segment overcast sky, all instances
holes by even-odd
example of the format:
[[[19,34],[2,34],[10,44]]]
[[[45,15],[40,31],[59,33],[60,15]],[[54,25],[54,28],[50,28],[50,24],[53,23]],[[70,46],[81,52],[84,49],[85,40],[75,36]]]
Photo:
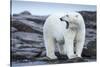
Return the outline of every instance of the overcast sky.
[[[12,3],[12,13],[14,14],[15,13],[19,13],[27,10],[28,11],[32,13],[34,15],[46,15],[58,12],[74,11],[96,11],[96,6],[94,5],[83,5],[69,4],[64,4],[58,3],[60,4],[56,3],[50,3],[38,2],[24,1],[15,1],[13,0]]]

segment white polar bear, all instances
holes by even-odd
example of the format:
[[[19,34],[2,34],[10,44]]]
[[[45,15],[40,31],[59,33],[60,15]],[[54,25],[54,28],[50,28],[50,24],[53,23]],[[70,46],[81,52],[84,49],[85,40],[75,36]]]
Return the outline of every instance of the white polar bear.
[[[57,44],[59,48],[59,52],[60,54],[64,54],[68,56],[69,60],[70,59],[78,57],[81,57],[81,54],[83,49],[85,38],[85,24],[83,18],[79,13],[75,12],[69,12],[65,13],[58,13],[51,15],[47,18],[43,27],[44,42],[45,44],[46,52],[46,56],[50,58],[51,59],[57,59],[57,56],[55,54],[55,44],[57,43],[59,44]]]

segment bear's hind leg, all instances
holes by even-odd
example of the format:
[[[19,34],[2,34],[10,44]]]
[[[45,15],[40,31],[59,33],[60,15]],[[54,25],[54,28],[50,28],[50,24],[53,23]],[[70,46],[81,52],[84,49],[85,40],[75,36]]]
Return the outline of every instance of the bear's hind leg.
[[[57,59],[57,56],[55,54],[55,42],[53,38],[51,37],[44,37],[45,42],[44,40],[45,44],[46,52],[46,56],[51,59]]]

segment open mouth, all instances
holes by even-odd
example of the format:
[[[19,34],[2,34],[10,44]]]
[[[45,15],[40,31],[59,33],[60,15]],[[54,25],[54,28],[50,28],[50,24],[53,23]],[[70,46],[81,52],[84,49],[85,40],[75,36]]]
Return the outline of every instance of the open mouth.
[[[67,26],[66,24],[66,29],[70,28],[69,27],[69,22],[68,21],[61,18],[60,19],[60,20],[66,22]]]

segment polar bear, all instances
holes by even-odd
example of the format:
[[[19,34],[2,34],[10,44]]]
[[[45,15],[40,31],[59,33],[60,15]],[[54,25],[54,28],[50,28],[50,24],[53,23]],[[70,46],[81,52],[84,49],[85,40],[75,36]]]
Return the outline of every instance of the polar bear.
[[[51,59],[57,59],[57,56],[55,54],[55,45],[57,44],[60,55],[61,54],[67,55],[69,59],[71,59],[79,57],[81,58],[81,54],[83,49],[85,38],[85,25],[83,17],[77,12],[67,12],[65,13],[58,13],[50,15],[46,20],[44,24],[43,29],[44,42],[46,50],[46,56],[50,58]]]

